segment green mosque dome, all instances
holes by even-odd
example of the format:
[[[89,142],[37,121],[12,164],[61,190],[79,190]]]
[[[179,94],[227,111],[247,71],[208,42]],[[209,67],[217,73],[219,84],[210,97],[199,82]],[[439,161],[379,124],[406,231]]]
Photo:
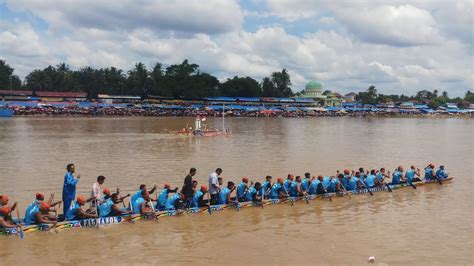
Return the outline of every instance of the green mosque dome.
[[[323,87],[322,89],[322,84],[316,81],[310,81],[310,82],[306,84],[305,89],[305,91],[322,91]]]

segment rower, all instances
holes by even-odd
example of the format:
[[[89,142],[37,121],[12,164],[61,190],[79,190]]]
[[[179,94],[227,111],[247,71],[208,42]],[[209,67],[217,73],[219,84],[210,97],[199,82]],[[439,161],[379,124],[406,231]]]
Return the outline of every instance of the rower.
[[[190,208],[203,207],[208,206],[208,201],[206,200],[204,200],[204,196],[207,192],[208,194],[208,189],[206,185],[202,185],[200,189],[201,190],[196,191],[193,196],[192,199]],[[196,184],[197,186],[197,181]]]
[[[35,200],[29,205],[27,207],[25,211],[25,218],[29,212],[36,206],[38,206],[39,207],[44,200],[44,195],[41,193],[36,193],[35,198]],[[50,197],[47,202],[48,203],[53,207],[61,203],[61,201],[53,202],[54,194],[51,194]]]
[[[387,174],[385,168],[380,168],[376,175],[375,184],[380,187],[381,185],[382,187],[385,183],[384,181],[385,179],[390,177],[390,172],[389,170]]]
[[[337,175],[337,180],[338,182],[336,183],[335,192],[340,193],[340,192],[344,192],[343,185],[344,174],[341,173]]]
[[[151,202],[151,198],[149,192],[145,190],[144,189],[140,196],[135,202],[133,206],[133,213],[136,214],[144,214],[153,213],[153,209],[148,206]]]
[[[347,188],[349,186],[349,182],[351,178],[351,173],[348,169],[344,169],[344,175],[342,179],[340,180],[343,186],[343,187]],[[355,171],[352,171],[352,175],[354,172]]]
[[[291,186],[290,187],[290,195],[295,195],[292,197],[302,196],[306,196],[307,194],[307,189],[303,189],[302,186],[302,181],[303,183],[301,176],[296,176],[295,180]],[[306,176],[305,179],[306,180],[307,180]],[[309,182],[311,181],[307,181],[305,182]]]
[[[237,186],[236,193],[237,198],[239,202],[244,202],[245,200],[245,194],[248,188],[248,181],[249,181],[247,177],[243,177],[242,180],[242,182]]]
[[[220,191],[218,200],[217,204],[221,205],[224,204],[229,204],[227,203],[231,202],[231,194],[235,189],[235,183],[231,181],[228,181],[227,187],[224,188]]]
[[[102,191],[102,195],[101,202],[105,202],[107,200],[111,197],[111,194],[110,189],[106,188],[105,187]]]
[[[285,180],[283,185],[286,192],[287,190],[288,194],[290,190],[290,186],[294,180],[294,178],[293,174],[288,174],[287,179]]]
[[[374,170],[373,168],[367,175],[365,179],[365,183],[369,189],[370,188],[371,188],[375,186],[376,172],[375,168]]]
[[[46,202],[42,202],[39,206],[34,206],[30,212],[26,215],[25,219],[25,223],[27,226],[33,224],[57,224],[57,223],[56,219],[52,219],[49,215],[50,210],[51,206],[50,204]]]
[[[336,192],[337,185],[339,182],[338,178],[337,178],[333,176],[332,177],[331,175],[330,180],[328,187],[325,189],[329,192]]]
[[[433,163],[431,163],[424,169],[425,173],[424,180],[429,181],[433,180],[435,175],[434,169],[435,167]]]
[[[309,187],[311,184],[311,175],[308,171],[306,174],[305,172],[305,177],[301,182],[301,190],[307,192],[308,192],[309,188]]]
[[[5,194],[4,195],[0,195],[0,207],[8,206],[9,201],[9,197]],[[15,203],[11,206],[10,207],[11,211],[14,211],[17,206],[17,202],[13,202]]]
[[[321,182],[323,179],[323,178],[320,174],[317,179],[313,179],[310,184],[307,191],[309,195],[315,195],[317,191],[318,186]]]
[[[264,198],[268,198],[272,185],[272,176],[266,176],[266,181],[263,182],[262,185],[264,192]]]
[[[88,213],[82,209],[82,205],[83,206],[88,202],[95,200],[96,199],[92,197],[88,199],[87,200],[85,196],[79,195],[76,200],[68,210],[66,214],[66,220],[69,221],[86,219],[91,218],[96,218],[99,216],[96,214]]]
[[[177,186],[175,189],[170,189],[170,184],[166,183],[164,185],[164,189],[159,193],[157,201],[156,208],[157,209],[161,211],[165,210],[168,199],[170,193],[176,193],[178,190]]]
[[[284,190],[283,188],[284,182],[282,178],[278,178],[276,183],[271,187],[270,195],[269,198],[272,199],[278,199],[283,197],[288,196]]]
[[[322,182],[323,186],[325,189],[329,187],[330,181],[331,180],[329,176],[324,176],[321,182]]]
[[[110,197],[105,200],[99,207],[99,217],[108,217],[117,216],[130,213],[130,212],[126,210],[122,210],[116,206],[116,204],[121,202],[118,193],[114,193],[110,195]]]
[[[402,166],[398,166],[397,168],[392,175],[392,180],[391,185],[394,185],[406,182],[405,178],[403,176],[403,172],[404,170]]]
[[[290,182],[287,191],[291,198],[292,197],[297,197],[299,193],[300,187],[299,189],[301,182],[301,176],[296,176],[295,180]]]
[[[436,170],[436,174],[435,172],[436,176],[439,180],[446,179],[448,178],[448,172],[447,174],[444,170],[444,166],[442,164],[437,171]]]
[[[245,200],[248,201],[261,201],[262,198],[260,197],[258,192],[261,190],[261,186],[262,187],[260,182],[256,182],[254,186],[252,186],[246,191],[245,196]]]
[[[358,172],[354,173],[356,174],[353,173],[352,177],[350,179],[347,187],[345,188],[350,191],[354,191],[358,188],[359,180],[360,173]]]
[[[419,168],[415,170],[415,166],[412,165],[409,170],[406,171],[405,176],[406,179],[409,184],[411,184],[413,182],[417,182],[421,181],[419,177],[420,177],[420,170]],[[415,177],[416,176],[418,177]]]
[[[18,226],[13,220],[11,216],[11,212],[12,212],[11,208],[8,206],[4,206],[0,208],[0,228],[14,228]]]
[[[184,199],[184,195],[178,192],[176,192],[168,198],[166,203],[165,206],[165,210],[168,211],[179,209],[182,209],[182,204]]]
[[[142,196],[141,195],[143,191],[147,191],[147,188],[145,184],[142,184],[139,186],[139,190],[137,191],[131,196],[130,201],[130,205],[133,206],[133,205],[138,198]],[[148,192],[150,195],[154,193],[155,192],[157,188],[156,184],[154,184],[153,188],[149,191]]]

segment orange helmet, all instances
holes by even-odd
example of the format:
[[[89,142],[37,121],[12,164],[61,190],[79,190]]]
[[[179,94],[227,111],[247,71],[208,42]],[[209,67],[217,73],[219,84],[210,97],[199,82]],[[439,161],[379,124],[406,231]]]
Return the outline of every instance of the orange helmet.
[[[45,202],[43,202],[40,206],[40,210],[43,211],[48,211],[51,207],[49,203]]]
[[[11,208],[7,206],[4,206],[0,208],[0,214],[3,215],[7,215],[11,213]]]

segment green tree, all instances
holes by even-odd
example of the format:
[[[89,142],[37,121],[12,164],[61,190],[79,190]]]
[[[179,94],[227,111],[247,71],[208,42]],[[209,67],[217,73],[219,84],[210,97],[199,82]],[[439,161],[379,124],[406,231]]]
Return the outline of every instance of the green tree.
[[[20,78],[16,75],[12,74],[14,73],[14,68],[10,67],[10,65],[6,64],[6,61],[2,60],[0,60],[0,89],[11,89],[16,90],[21,88],[21,82]]]
[[[133,69],[128,72],[127,85],[127,91],[134,95],[138,95],[142,97],[146,97],[151,87],[151,80],[149,77],[149,73],[146,67],[143,63],[137,63]]]
[[[290,76],[285,68],[280,72],[273,72],[271,75],[271,81],[273,85],[274,88],[272,97],[289,97],[293,96],[293,93],[290,87],[292,84],[290,78]]]
[[[370,86],[367,90],[366,92],[359,92],[357,96],[356,95],[356,100],[357,100],[364,104],[376,104],[378,95],[375,86]]]
[[[239,96],[246,97],[259,97],[262,93],[259,83],[255,80],[253,78],[247,77],[244,78],[235,76],[234,78],[228,79],[223,83],[220,86],[221,95],[226,96],[230,96],[235,97]]]
[[[472,91],[467,91],[465,95],[464,100],[471,103],[474,103],[474,93],[470,92]]]
[[[269,77],[265,77],[262,81],[261,87],[262,89],[262,96],[267,97],[272,97],[273,94],[275,89],[273,84],[270,78]]]

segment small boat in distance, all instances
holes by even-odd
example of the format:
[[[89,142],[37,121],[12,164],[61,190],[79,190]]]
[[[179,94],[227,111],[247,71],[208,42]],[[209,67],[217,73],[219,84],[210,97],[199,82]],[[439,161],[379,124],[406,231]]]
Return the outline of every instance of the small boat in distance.
[[[227,128],[220,129],[216,129],[214,128],[208,129],[206,124],[205,123],[203,127],[203,122],[207,121],[206,117],[202,117],[198,115],[195,121],[195,125],[194,129],[191,127],[186,127],[180,130],[174,131],[169,131],[169,133],[177,135],[186,136],[194,136],[199,137],[201,136],[208,137],[226,135],[230,135],[231,131]]]

